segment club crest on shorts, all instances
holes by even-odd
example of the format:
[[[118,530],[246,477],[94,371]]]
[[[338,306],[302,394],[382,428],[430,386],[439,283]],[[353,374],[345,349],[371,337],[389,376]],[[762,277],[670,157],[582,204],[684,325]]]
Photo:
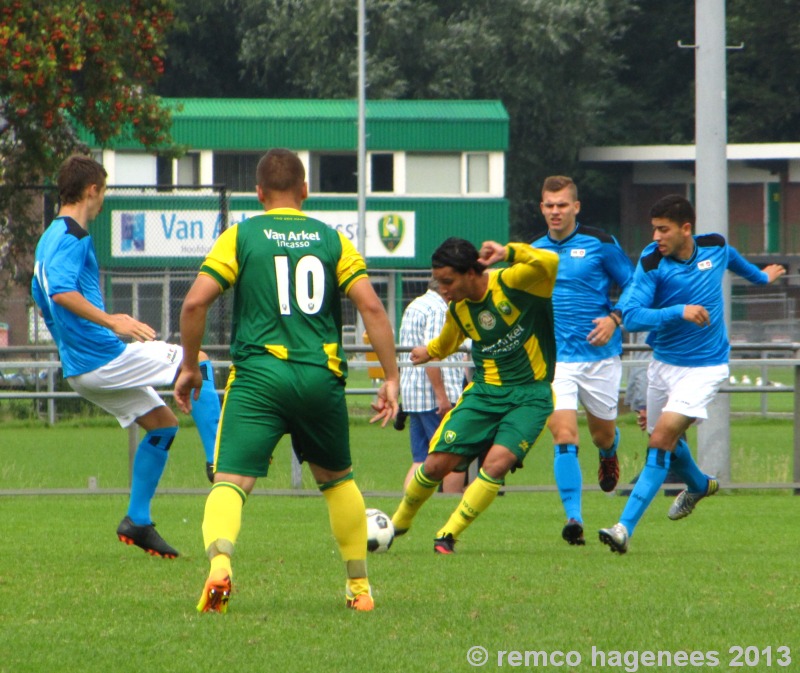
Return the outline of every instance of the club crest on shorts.
[[[478,317],[478,321],[481,326],[485,329],[492,329],[496,324],[496,318],[489,310],[484,310],[479,313]]]
[[[456,440],[457,434],[454,430],[447,430],[444,434],[444,440],[446,444],[452,444]]]

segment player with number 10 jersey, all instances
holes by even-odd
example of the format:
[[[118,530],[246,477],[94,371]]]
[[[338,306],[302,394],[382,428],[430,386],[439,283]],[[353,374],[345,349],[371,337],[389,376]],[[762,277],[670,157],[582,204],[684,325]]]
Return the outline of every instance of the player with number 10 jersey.
[[[250,357],[268,353],[282,360],[325,367],[344,379],[347,374],[347,364],[341,346],[341,292],[346,293],[354,281],[366,275],[365,261],[347,238],[325,224],[291,208],[277,208],[233,226],[221,235],[201,267],[201,272],[213,277],[223,289],[237,284],[233,310],[231,352],[234,365]],[[335,277],[329,272],[335,268]]]

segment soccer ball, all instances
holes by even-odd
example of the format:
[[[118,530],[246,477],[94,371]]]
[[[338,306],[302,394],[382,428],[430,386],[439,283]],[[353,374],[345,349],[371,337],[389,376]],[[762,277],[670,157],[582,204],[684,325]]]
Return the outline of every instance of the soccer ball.
[[[366,510],[367,528],[367,548],[369,552],[382,553],[387,551],[390,547],[394,538],[394,528],[391,520],[383,511],[372,508]]]

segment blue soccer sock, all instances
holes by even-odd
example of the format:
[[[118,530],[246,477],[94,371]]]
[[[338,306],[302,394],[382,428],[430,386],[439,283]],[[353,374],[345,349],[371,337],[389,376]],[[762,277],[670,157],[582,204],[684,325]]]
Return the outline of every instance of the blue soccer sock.
[[[701,471],[699,467],[693,459],[690,449],[686,440],[682,437],[678,442],[674,451],[670,465],[672,472],[687,484],[688,491],[695,493],[705,493],[707,489],[708,481],[707,475]]]
[[[616,455],[620,439],[620,432],[618,428],[615,428],[615,434],[613,442],[611,446],[606,449],[598,448],[599,453],[601,458],[610,458]]]
[[[620,521],[627,529],[629,536],[632,536],[635,527],[663,484],[670,466],[671,453],[661,449],[649,448],[645,466],[641,472],[624,508]]]
[[[171,426],[148,431],[139,444],[134,459],[132,480],[129,506],[127,514],[136,525],[147,525],[152,523],[150,505],[167,462],[169,449],[178,431],[178,426]]]
[[[194,420],[203,445],[207,463],[214,463],[217,430],[220,416],[220,401],[216,391],[212,364],[209,360],[200,362],[199,366],[203,377],[203,381],[198,399],[193,401],[191,415]]]
[[[573,444],[557,444],[554,448],[554,471],[555,479],[567,518],[582,522],[581,507],[581,500],[582,476],[578,459],[578,446]]]

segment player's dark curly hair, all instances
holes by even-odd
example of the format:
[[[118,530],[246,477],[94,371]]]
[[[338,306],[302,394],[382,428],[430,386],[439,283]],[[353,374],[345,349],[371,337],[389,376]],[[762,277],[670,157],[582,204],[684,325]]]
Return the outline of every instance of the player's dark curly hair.
[[[465,274],[471,269],[481,274],[486,267],[478,261],[479,254],[474,245],[467,240],[455,237],[450,237],[443,242],[434,252],[432,256],[432,268],[451,267],[459,273]]]
[[[694,229],[696,218],[695,211],[691,203],[683,196],[676,194],[670,194],[660,199],[654,203],[650,210],[650,219],[657,218],[666,219],[679,224],[689,222]]]

